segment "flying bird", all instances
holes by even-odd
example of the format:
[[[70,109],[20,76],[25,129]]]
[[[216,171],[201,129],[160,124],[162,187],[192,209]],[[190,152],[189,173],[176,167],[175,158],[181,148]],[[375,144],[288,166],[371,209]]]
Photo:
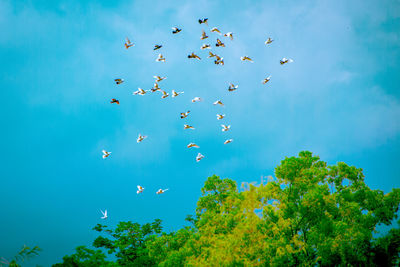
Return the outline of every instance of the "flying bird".
[[[124,79],[118,78],[114,79],[114,81],[115,81],[117,85],[123,83],[124,81]]]
[[[174,34],[178,33],[183,29],[176,28],[178,27],[173,27],[172,30],[173,30],[172,33]]]
[[[266,45],[271,44],[274,40],[269,37],[268,38],[265,42]]]
[[[200,154],[202,153],[197,153],[199,154],[196,156],[196,162],[198,162],[205,157],[204,156],[204,155]]]
[[[188,54],[188,58],[198,58],[196,59],[201,60],[201,58],[193,52],[189,55]]]
[[[165,98],[169,96],[169,94],[165,91],[163,90],[159,90],[161,91],[163,95],[160,97],[164,99]]]
[[[211,48],[210,44],[204,44],[199,48],[203,50],[206,49],[211,49]]]
[[[144,90],[141,88],[137,88],[139,89],[131,94],[136,95],[145,95],[146,93],[147,92],[151,90]]]
[[[162,54],[159,54],[156,60],[158,62],[165,62],[166,60],[163,56]]]
[[[226,144],[233,142],[233,139],[228,139],[223,143]]]
[[[137,143],[141,142],[146,138],[148,137],[146,136],[142,136],[139,132],[139,135],[137,139]]]
[[[223,58],[221,58],[216,60],[213,62],[217,65],[224,65],[224,61]]]
[[[157,76],[153,76],[154,79],[155,77],[156,81],[155,82],[157,83],[162,81],[162,80],[166,79],[166,77],[162,77],[155,75]]]
[[[126,49],[131,48],[129,47],[134,46],[134,43],[131,42],[127,36],[126,38],[126,42],[124,44]]]
[[[102,219],[107,219],[108,217],[107,212],[107,208],[103,213],[102,209],[101,212],[103,215],[104,216],[100,218]]]
[[[202,98],[198,97],[196,97],[191,100],[194,104],[194,102],[198,102],[202,101]]]
[[[106,158],[109,157],[112,152],[109,152],[105,150],[102,150],[103,155],[102,156],[104,160]]]
[[[163,47],[161,46],[163,45],[160,45],[156,44],[153,49],[153,50],[157,50]]]
[[[233,33],[231,32],[229,32],[223,35],[226,37],[229,37],[232,41],[233,39]]]
[[[216,57],[217,60],[221,58],[216,54],[213,54],[213,53],[209,51],[209,55],[208,58]]]
[[[190,112],[190,109],[189,111],[180,113],[181,119],[186,118]]]
[[[215,105],[219,104],[219,105],[223,106],[225,105],[221,102],[223,101],[218,100],[213,103]]]
[[[138,191],[137,189],[137,194],[143,193],[144,189],[142,186],[138,185],[137,184]]]
[[[246,56],[242,56],[240,59],[243,61],[247,61],[246,60],[253,63],[253,61],[250,57]]]
[[[238,86],[239,85],[235,85],[231,83],[230,84],[228,88],[228,91],[231,91],[229,92],[237,90]]]
[[[224,118],[225,116],[225,114],[216,114],[217,118],[217,120],[220,120]]]
[[[270,81],[271,77],[272,76],[268,76],[268,77],[262,80],[262,83],[265,84]]]
[[[225,47],[225,44],[223,43],[218,39],[217,40],[216,47]]]
[[[200,147],[196,144],[194,143],[190,143],[186,146],[189,148],[193,148],[191,147],[198,148]]]
[[[291,59],[283,58],[280,60],[280,64],[283,65],[287,63],[290,63],[294,61]]]
[[[218,28],[214,27],[209,31],[214,32],[221,34],[220,30]]]
[[[115,103],[119,105],[119,103],[120,105],[119,100],[112,98],[110,102],[111,103]]]
[[[198,20],[199,24],[203,24],[203,23],[207,25],[208,25],[208,18],[203,18],[205,19],[200,19]]]
[[[194,127],[186,124],[184,124],[184,129],[196,129]]]
[[[156,194],[160,194],[164,193],[168,190],[170,189],[166,189],[162,190],[164,189],[159,189],[156,193]]]
[[[209,38],[208,37],[205,32],[206,31],[202,30],[202,36],[199,38],[202,40],[207,39],[205,38]]]
[[[225,125],[221,124],[222,130],[223,131],[228,131],[230,129],[230,125]]]
[[[172,90],[172,97],[175,97],[179,95],[185,93],[183,91],[181,92],[177,92],[174,90]]]
[[[155,82],[153,88],[150,89],[152,92],[161,91],[161,89],[158,84],[159,83]]]

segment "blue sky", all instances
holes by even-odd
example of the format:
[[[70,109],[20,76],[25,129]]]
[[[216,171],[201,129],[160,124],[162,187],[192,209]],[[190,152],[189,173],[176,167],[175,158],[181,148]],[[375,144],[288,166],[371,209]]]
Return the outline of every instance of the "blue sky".
[[[237,183],[259,181],[261,176],[273,175],[273,169],[286,156],[292,156],[303,150],[310,150],[332,165],[340,160],[364,169],[367,185],[387,191],[400,186],[400,101],[400,54],[400,24],[400,1],[210,1],[90,1],[22,1],[0,0],[0,90],[3,97],[0,120],[1,163],[0,196],[0,255],[9,258],[24,244],[40,246],[44,251],[32,262],[46,266],[58,262],[78,245],[89,245],[95,236],[91,228],[100,221],[100,209],[108,209],[110,226],[124,219],[144,223],[160,217],[167,231],[183,227],[185,215],[193,213],[205,179],[213,174],[234,179]],[[200,41],[201,30],[208,27],[198,24],[197,19],[208,17],[210,27],[217,26],[224,32],[233,31],[235,40],[223,39],[227,47],[212,49],[225,58],[225,66],[215,66],[199,48],[204,43],[214,44],[217,35],[210,32],[208,40]],[[131,95],[138,87],[149,89],[153,84],[153,75],[168,76],[159,86],[168,91],[186,91],[183,95],[173,98],[161,99],[159,92],[142,96]],[[233,125],[229,132],[221,132],[220,121],[216,121],[216,113],[226,113],[225,123]],[[155,63],[157,53],[152,50],[155,43],[164,45],[160,51],[167,59],[166,63]],[[127,50],[122,46],[127,35],[136,45]],[[240,85],[236,92],[228,93],[227,89],[229,81]],[[283,57],[294,58],[294,63],[281,66],[278,61]],[[187,150],[186,145],[192,141],[201,145],[199,150]],[[203,60],[188,60],[187,55],[194,50]],[[242,63],[239,58],[244,55],[252,56],[254,63]],[[102,148],[114,152],[105,161],[101,157]],[[140,132],[150,137],[138,145],[136,138]],[[183,121],[179,117],[179,113],[191,109],[191,115]],[[171,188],[165,195],[154,195],[157,188]],[[184,30],[175,36],[170,33],[173,26],[180,26]],[[147,188],[141,196],[136,195],[137,183]],[[183,130],[184,122],[196,126],[196,131]],[[217,98],[225,102],[225,108],[211,105]],[[112,80],[118,77],[124,78],[126,83],[116,86]],[[189,100],[196,96],[203,97],[203,102],[192,104]],[[200,163],[194,161],[198,151],[206,156]],[[272,74],[271,82],[263,86],[260,80]],[[265,47],[264,42],[269,35],[276,41]],[[109,104],[111,98],[120,99],[120,106]],[[223,140],[233,138],[234,142],[224,147]]]

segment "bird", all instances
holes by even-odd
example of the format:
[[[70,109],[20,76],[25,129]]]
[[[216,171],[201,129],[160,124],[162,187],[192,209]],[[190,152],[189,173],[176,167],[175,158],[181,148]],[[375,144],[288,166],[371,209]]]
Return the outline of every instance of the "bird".
[[[204,44],[199,48],[203,50],[206,49],[211,49],[211,46],[208,44]]]
[[[213,103],[215,105],[220,104],[218,105],[224,106],[224,105],[221,100],[218,100]]]
[[[147,92],[151,90],[144,90],[141,88],[137,88],[139,89],[131,94],[135,95],[139,94],[140,95],[145,95],[146,93]]]
[[[131,42],[127,36],[126,38],[126,42],[124,44],[126,49],[131,48],[129,47],[134,46],[134,43]]]
[[[124,79],[118,78],[114,79],[114,81],[115,81],[117,85],[123,83],[124,81]]]
[[[193,52],[189,55],[188,54],[188,58],[198,58],[196,59],[201,60],[201,58]]]
[[[283,58],[280,60],[280,64],[283,65],[287,63],[290,63],[294,61],[291,59]]]
[[[190,112],[190,110],[186,111],[188,112],[184,112],[180,113],[181,119],[186,118]]]
[[[220,30],[218,28],[214,27],[209,31],[214,32],[221,34]]]
[[[174,90],[172,90],[172,97],[175,97],[179,95],[185,93],[183,91],[181,92],[177,92]]]
[[[142,136],[139,132],[139,135],[137,139],[137,143],[141,142],[146,138],[148,137],[146,136]]]
[[[107,208],[103,213],[102,209],[101,212],[103,215],[104,216],[100,218],[102,219],[107,219],[108,217],[107,212]]]
[[[185,124],[184,125],[184,129],[194,129],[192,130],[196,129],[192,126]]]
[[[153,50],[157,50],[163,47],[161,46],[163,45],[160,45],[156,44],[153,49]]]
[[[159,189],[156,193],[156,194],[160,194],[164,193],[168,190],[170,189]]]
[[[215,57],[218,59],[219,58],[220,58],[217,54],[213,54],[210,50],[209,52],[209,54],[208,58]]]
[[[247,61],[246,60],[253,63],[253,61],[250,57],[246,56],[242,56],[240,59],[243,61]]]
[[[270,81],[271,77],[271,75],[266,78],[262,80],[262,83],[265,84]]]
[[[103,156],[102,155],[103,159],[104,159],[108,157],[109,157],[112,152],[109,152],[105,150],[102,150]]]
[[[231,83],[230,84],[228,88],[228,91],[231,91],[229,92],[237,90],[238,86],[239,85],[235,85]]]
[[[265,42],[266,45],[271,44],[274,40],[269,37],[268,38]]]
[[[162,54],[159,54],[156,60],[158,62],[165,62],[166,60],[163,56]]]
[[[216,114],[217,118],[217,120],[220,120],[224,118],[225,116],[225,114]]]
[[[198,20],[199,24],[203,24],[203,23],[207,25],[208,25],[208,18],[203,18],[205,19],[200,19]]]
[[[200,154],[202,153],[197,153],[199,154],[196,156],[196,162],[198,162],[205,157],[204,156],[204,155]]]
[[[232,41],[233,39],[233,33],[231,32],[229,32],[223,35],[226,37],[229,37]]]
[[[221,58],[216,60],[213,62],[217,65],[224,65],[224,61],[223,58]]]
[[[165,91],[160,89],[160,91],[161,91],[163,95],[160,97],[164,99],[165,98],[169,96],[169,94]]]
[[[199,38],[202,40],[207,39],[205,38],[209,38],[208,37],[205,32],[206,31],[202,30],[202,36]]]
[[[180,29],[176,27],[172,27],[172,31],[173,29],[172,33],[174,34],[178,33],[183,29]]]
[[[137,194],[142,193],[143,193],[144,189],[142,186],[138,185],[137,184],[138,191],[137,189]]]
[[[166,79],[166,77],[156,76],[158,75],[152,77],[156,79],[155,83],[156,82],[157,83],[162,81],[162,80]]]
[[[186,146],[189,148],[193,148],[191,147],[198,148],[200,147],[196,144],[194,143],[190,143]]]
[[[153,88],[150,89],[152,92],[161,91],[161,89],[158,84],[159,83],[155,82]]]
[[[230,125],[226,125],[222,124],[221,123],[222,131],[228,131],[230,129]]]
[[[226,144],[230,143],[234,140],[232,139],[228,139],[223,143]]]
[[[202,98],[198,97],[196,97],[191,100],[194,104],[194,102],[198,102],[202,101]]]
[[[221,47],[219,46],[224,47],[225,47],[225,44],[223,43],[218,39],[217,40],[216,47]]]
[[[119,100],[112,98],[110,102],[111,103],[115,103],[119,105],[119,103],[120,105]]]

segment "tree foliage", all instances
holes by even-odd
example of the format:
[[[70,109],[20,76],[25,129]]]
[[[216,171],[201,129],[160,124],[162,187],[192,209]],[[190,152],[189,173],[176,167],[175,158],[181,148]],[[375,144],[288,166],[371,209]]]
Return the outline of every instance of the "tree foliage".
[[[79,266],[68,265],[66,260],[74,257],[74,262],[85,262],[96,259],[103,260],[98,266],[273,266],[342,266],[347,265],[378,266],[398,266],[400,262],[400,229],[392,227],[392,222],[397,219],[400,202],[400,189],[394,189],[386,194],[380,190],[372,190],[365,184],[362,169],[350,166],[342,162],[329,166],[310,152],[304,151],[297,157],[285,158],[275,170],[275,178],[264,184],[250,184],[247,190],[239,191],[236,182],[216,176],[209,177],[201,191],[202,195],[198,201],[195,216],[188,216],[187,220],[193,224],[175,232],[163,233],[160,220],[142,226],[131,222],[121,222],[114,231],[103,225],[97,225],[94,229],[99,232],[108,234],[111,238],[100,236],[93,243],[94,247],[103,249],[117,258],[116,263],[108,262],[99,255],[100,251],[85,250],[87,254],[79,255],[79,251],[74,255],[64,257],[64,266]],[[378,225],[389,225],[393,228],[385,235],[377,231]]]

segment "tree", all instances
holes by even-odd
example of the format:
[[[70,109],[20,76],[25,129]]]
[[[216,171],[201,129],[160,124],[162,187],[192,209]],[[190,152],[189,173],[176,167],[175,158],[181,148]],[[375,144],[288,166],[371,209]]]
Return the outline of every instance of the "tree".
[[[7,261],[5,258],[1,257],[0,266],[4,265],[3,264],[7,265],[11,267],[17,267],[22,266],[17,262],[23,262],[33,257],[38,255],[41,250],[38,246],[31,248],[25,245],[24,245],[20,251],[13,257],[11,261]]]

